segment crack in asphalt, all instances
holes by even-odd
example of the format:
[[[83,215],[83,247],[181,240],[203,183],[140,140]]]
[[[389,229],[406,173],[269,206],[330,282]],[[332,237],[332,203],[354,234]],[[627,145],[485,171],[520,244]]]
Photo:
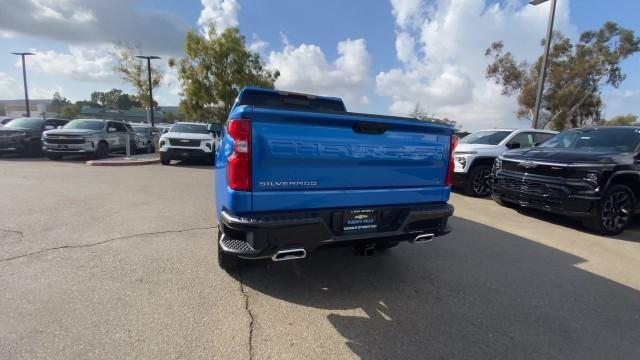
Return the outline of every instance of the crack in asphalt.
[[[23,232],[21,231],[15,230],[4,228],[0,228],[0,232],[1,231],[12,233],[19,234],[20,236],[24,236]]]
[[[94,243],[74,245],[66,245],[55,247],[48,248],[37,251],[15,256],[7,258],[0,259],[0,262],[3,262],[31,256],[41,254],[47,252],[58,250],[68,249],[85,248],[92,247],[118,240],[121,240],[151,235],[155,235],[173,233],[178,233],[201,230],[208,230],[217,228],[217,226],[213,226],[211,227],[203,227],[183,229],[175,230],[171,230],[152,232],[142,233],[117,237],[108,239]],[[21,232],[17,232],[21,234]]]
[[[241,271],[238,271],[240,287],[240,290],[245,299],[245,309],[250,319],[249,324],[249,334],[248,345],[249,359],[252,360],[254,357],[253,341],[254,321],[254,316],[251,310],[249,302],[249,295],[246,291],[244,284],[242,273]]]

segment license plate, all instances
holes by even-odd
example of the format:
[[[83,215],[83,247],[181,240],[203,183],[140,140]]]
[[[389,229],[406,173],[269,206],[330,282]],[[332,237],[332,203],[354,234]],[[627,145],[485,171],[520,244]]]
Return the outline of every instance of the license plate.
[[[377,221],[377,212],[373,209],[356,209],[345,211],[343,226],[343,231],[347,233],[372,232],[376,231],[378,226]]]

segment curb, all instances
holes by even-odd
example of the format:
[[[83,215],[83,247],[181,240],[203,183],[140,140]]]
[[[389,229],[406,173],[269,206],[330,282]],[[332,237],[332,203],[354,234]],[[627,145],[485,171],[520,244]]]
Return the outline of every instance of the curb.
[[[138,160],[91,160],[86,162],[86,165],[91,166],[132,166],[145,165],[156,164],[160,163],[160,158],[154,158],[156,159]]]

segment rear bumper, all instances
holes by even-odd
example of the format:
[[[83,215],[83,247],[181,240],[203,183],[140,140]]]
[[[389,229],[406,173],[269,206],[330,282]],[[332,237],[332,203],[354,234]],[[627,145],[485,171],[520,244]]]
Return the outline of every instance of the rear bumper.
[[[388,241],[412,241],[417,235],[427,233],[441,236],[451,231],[447,223],[448,218],[453,214],[453,206],[443,203],[417,206],[403,207],[381,207],[376,209],[379,215],[379,229],[375,232],[352,234],[345,234],[342,229],[344,212],[351,209],[332,209],[315,211],[261,214],[246,216],[237,216],[223,210],[219,217],[219,225],[223,235],[220,241],[220,247],[225,252],[249,259],[269,258],[280,250],[294,248],[303,248],[309,253],[321,248],[354,245],[358,243],[372,243]]]

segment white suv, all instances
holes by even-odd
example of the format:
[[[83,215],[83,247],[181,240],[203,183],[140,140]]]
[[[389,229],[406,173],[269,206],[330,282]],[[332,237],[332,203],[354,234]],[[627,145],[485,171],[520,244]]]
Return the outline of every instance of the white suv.
[[[208,131],[207,124],[199,123],[180,122],[175,124],[165,133],[160,137],[159,144],[160,159],[163,165],[169,165],[172,160],[178,160],[199,159],[204,160],[208,163],[213,163],[214,145],[214,139],[212,134]]]
[[[505,129],[494,129],[490,130],[481,130],[461,139],[454,153],[455,163],[454,185],[462,189],[468,195],[479,197],[488,196],[491,192],[491,173],[494,160],[504,152],[511,149],[532,147],[553,137],[557,132],[544,130],[528,129],[513,130]]]

